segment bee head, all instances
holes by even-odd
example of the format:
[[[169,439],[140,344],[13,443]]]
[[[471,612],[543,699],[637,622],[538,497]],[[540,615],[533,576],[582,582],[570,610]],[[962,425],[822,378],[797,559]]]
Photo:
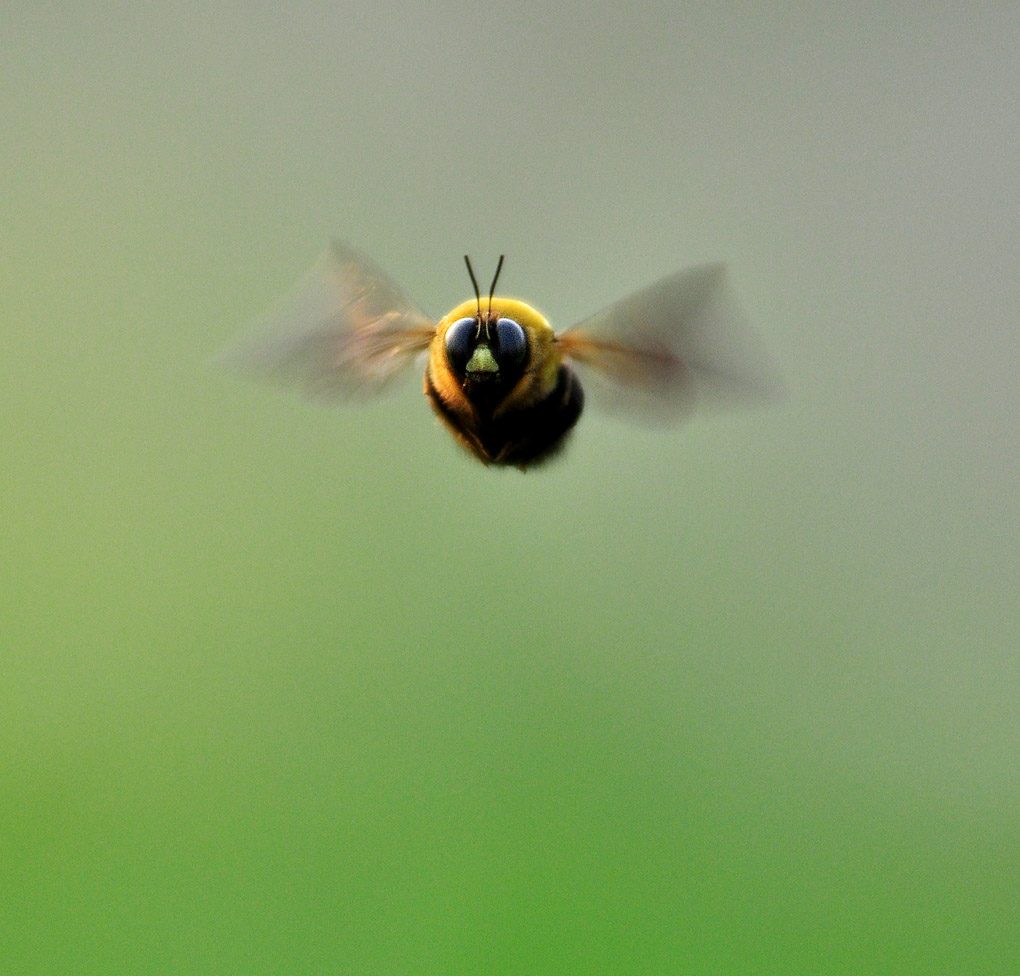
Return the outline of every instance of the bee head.
[[[451,370],[466,390],[505,389],[517,381],[521,375],[528,358],[528,340],[524,329],[519,322],[493,309],[493,294],[505,258],[501,255],[490,288],[487,305],[483,311],[479,288],[469,258],[465,254],[465,261],[476,295],[475,315],[458,318],[447,329],[445,335],[445,354]]]

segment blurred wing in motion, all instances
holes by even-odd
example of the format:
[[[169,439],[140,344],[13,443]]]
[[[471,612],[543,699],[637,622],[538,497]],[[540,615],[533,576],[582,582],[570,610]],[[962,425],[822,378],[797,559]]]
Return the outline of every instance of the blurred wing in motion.
[[[590,367],[583,374],[585,390],[601,405],[638,411],[649,419],[672,420],[696,404],[714,406],[739,405],[778,399],[781,389],[763,345],[751,328],[728,281],[724,264],[707,264],[680,271],[625,298],[557,336],[565,355],[580,365]]]
[[[221,357],[223,363],[255,375],[301,383],[312,395],[340,398],[378,393],[415,361],[416,356],[428,347],[436,327],[379,268],[359,253],[338,242],[333,242],[316,264],[260,326],[261,335],[242,342]]]

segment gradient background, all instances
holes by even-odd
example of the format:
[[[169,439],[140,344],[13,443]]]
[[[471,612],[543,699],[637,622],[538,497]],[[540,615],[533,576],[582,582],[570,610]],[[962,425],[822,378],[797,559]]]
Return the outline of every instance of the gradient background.
[[[1020,965],[1020,506],[1017,440],[1020,363],[1020,16],[1014,3],[518,3],[74,4],[6,1],[0,11],[0,547],[0,969],[6,974],[340,974],[1015,973]],[[537,304],[559,328],[681,265],[721,257],[787,381],[788,402],[768,411],[701,418],[678,431],[640,431],[590,411],[561,464],[528,474],[485,470],[460,454],[414,389],[365,409],[329,411],[208,369],[208,360],[291,285],[335,234],[369,252],[435,315],[466,297],[465,250],[485,273],[507,252],[502,289]]]

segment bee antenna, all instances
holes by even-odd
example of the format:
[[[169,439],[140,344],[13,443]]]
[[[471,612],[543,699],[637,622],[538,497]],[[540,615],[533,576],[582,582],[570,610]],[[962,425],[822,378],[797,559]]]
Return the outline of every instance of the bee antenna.
[[[497,282],[502,268],[505,256],[501,253],[497,266],[490,288],[489,297],[489,316],[491,317],[492,308],[491,308],[492,300]]]
[[[471,281],[473,285],[476,296],[478,319],[481,320],[480,297],[480,293],[476,278],[468,255],[465,255],[464,258]]]

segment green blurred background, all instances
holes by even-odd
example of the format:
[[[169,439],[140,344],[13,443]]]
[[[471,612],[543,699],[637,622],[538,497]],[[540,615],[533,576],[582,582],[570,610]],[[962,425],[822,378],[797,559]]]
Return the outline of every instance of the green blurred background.
[[[1017,416],[1020,367],[1020,16],[1014,3],[487,3],[7,3],[0,10],[0,546],[0,970],[5,974],[347,974],[1012,973],[1020,971],[1020,514]],[[789,389],[781,408],[698,419],[679,431],[646,431],[589,411],[561,463],[525,475],[482,469],[438,429],[415,384],[379,405],[330,411],[212,370],[207,361],[291,285],[335,234],[370,253],[435,315],[466,297],[465,250],[483,270],[507,253],[502,289],[533,302],[560,328],[684,263],[723,258]]]

